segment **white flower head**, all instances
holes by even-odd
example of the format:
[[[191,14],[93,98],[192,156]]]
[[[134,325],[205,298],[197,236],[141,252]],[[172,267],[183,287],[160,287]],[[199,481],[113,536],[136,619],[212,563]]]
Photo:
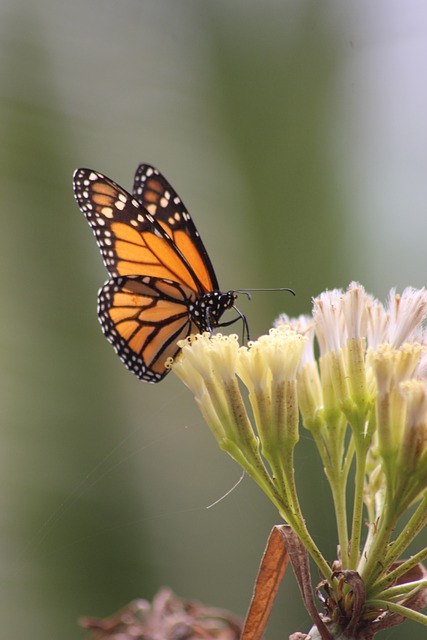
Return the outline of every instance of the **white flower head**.
[[[399,296],[393,288],[390,292],[387,306],[388,320],[388,341],[394,346],[398,347],[405,342],[410,342],[421,341],[423,333],[422,325],[427,317],[427,292],[424,288],[418,290],[408,286]]]
[[[366,337],[368,320],[368,307],[372,304],[374,299],[371,295],[367,294],[363,286],[356,282],[352,282],[345,293],[342,297],[341,304],[347,330],[348,337],[358,339],[362,337]]]
[[[313,300],[313,317],[316,335],[319,345],[321,356],[328,351],[338,352],[345,341],[347,334],[342,307],[343,290],[339,289],[335,289],[330,291],[325,291]]]
[[[294,318],[290,317],[286,314],[282,314],[274,321],[274,327],[279,327],[283,325],[289,326],[299,334],[305,337],[304,346],[299,367],[301,370],[306,364],[315,362],[314,343],[314,339],[315,335],[313,318],[308,315],[301,315]]]

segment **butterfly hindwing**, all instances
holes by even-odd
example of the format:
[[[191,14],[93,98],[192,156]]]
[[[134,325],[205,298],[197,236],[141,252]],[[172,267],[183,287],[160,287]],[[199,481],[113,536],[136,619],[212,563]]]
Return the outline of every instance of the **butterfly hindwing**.
[[[183,202],[166,178],[153,166],[146,164],[140,164],[136,171],[134,181],[133,196],[139,200],[145,208],[163,227],[171,237],[174,243],[190,263],[202,284],[205,291],[218,290],[218,284],[214,270],[209,257],[194,223]]]
[[[138,275],[170,279],[190,287],[195,291],[203,292],[204,288],[190,263],[177,247],[167,232],[154,218],[138,200],[113,181],[99,173],[88,169],[79,169],[75,172],[74,181],[75,196],[80,208],[84,213],[93,231],[107,269],[112,276]]]
[[[189,288],[174,282],[162,279],[145,277],[120,277],[109,280],[98,293],[98,313],[103,332],[125,365],[142,380],[152,382],[159,382],[168,372],[164,362],[170,357],[174,358],[179,350],[177,342],[197,330],[192,323],[189,311],[189,305],[194,299],[194,293]]]

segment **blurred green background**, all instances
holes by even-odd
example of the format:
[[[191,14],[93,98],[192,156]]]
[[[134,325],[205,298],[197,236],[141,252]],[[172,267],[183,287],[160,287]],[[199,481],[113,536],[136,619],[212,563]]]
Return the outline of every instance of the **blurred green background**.
[[[75,621],[82,614],[106,616],[136,597],[151,598],[161,585],[169,585],[179,595],[245,614],[266,537],[279,518],[258,489],[246,478],[233,493],[209,510],[205,508],[229,490],[240,476],[240,469],[218,448],[186,390],[172,375],[159,385],[143,384],[124,368],[101,334],[96,315],[96,292],[107,276],[89,227],[72,198],[72,173],[77,166],[94,167],[130,189],[137,164],[143,161],[157,165],[181,194],[203,237],[223,288],[292,286],[298,294],[260,293],[238,305],[247,314],[253,336],[266,331],[280,311],[295,315],[310,310],[312,295],[357,279],[380,298],[393,286],[422,286],[426,283],[427,129],[427,6],[420,0],[398,1],[234,0],[137,0],[109,1],[0,0],[0,96],[1,282],[0,577],[0,614],[2,637],[73,640],[84,636]],[[329,495],[309,436],[303,432],[298,450],[298,482],[310,529],[327,558],[336,558],[336,541]],[[266,637],[274,640],[310,626],[290,571],[280,590]],[[425,631],[407,623],[386,638],[425,638]]]

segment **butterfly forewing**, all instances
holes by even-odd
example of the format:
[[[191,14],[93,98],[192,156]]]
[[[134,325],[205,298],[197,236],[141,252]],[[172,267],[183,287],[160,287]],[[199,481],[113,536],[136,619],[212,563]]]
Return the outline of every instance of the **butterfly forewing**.
[[[143,205],[146,209],[162,226],[172,238],[174,243],[186,258],[202,284],[205,291],[210,291],[218,289],[218,284],[214,270],[208,255],[193,221],[180,197],[162,174],[153,166],[146,164],[142,164],[137,167],[134,181],[133,194]]]
[[[203,286],[185,258],[175,245],[172,239],[140,202],[113,181],[99,173],[86,169],[80,169],[75,172],[74,181],[75,196],[79,206],[84,213],[94,233],[107,269],[112,276],[138,275],[170,279],[190,287],[195,291],[203,291]]]
[[[170,357],[174,357],[179,350],[176,342],[185,338],[196,329],[190,319],[188,305],[194,298],[194,292],[187,287],[173,282],[155,278],[119,277],[108,281],[100,290],[98,296],[98,313],[104,334],[113,346],[124,364],[141,379],[150,382],[158,382],[168,373],[164,363]]]

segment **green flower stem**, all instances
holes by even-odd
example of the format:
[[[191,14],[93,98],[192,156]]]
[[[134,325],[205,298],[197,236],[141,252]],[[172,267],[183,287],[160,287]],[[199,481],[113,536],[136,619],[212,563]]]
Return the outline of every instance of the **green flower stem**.
[[[337,529],[341,553],[342,569],[347,569],[352,568],[349,559],[349,540],[347,514],[347,503],[346,492],[349,474],[355,451],[354,437],[351,438],[341,470],[337,469],[337,476],[332,486],[331,485],[336,517]]]
[[[386,588],[395,583],[400,577],[404,575],[418,564],[424,561],[427,557],[427,546],[419,552],[401,564],[373,585],[369,592],[374,596],[382,592]]]
[[[291,505],[298,522],[304,522],[304,520],[299,501],[295,482],[294,463],[294,448],[291,444],[285,446],[282,453],[282,456],[278,455],[274,462],[274,468],[277,469],[278,477],[280,474],[281,482],[285,488],[286,494]]]
[[[427,523],[427,495],[424,495],[423,499],[408,523],[388,551],[384,560],[384,564],[386,569],[394,563],[402,554]]]
[[[354,429],[353,432],[356,455],[356,465],[355,488],[353,507],[353,514],[351,532],[351,543],[349,563],[350,568],[355,569],[359,561],[360,553],[360,545],[363,520],[364,491],[365,483],[366,462],[370,440],[368,441]]]
[[[304,520],[299,520],[293,525],[289,523],[297,534],[321,573],[326,580],[330,581],[332,572],[331,568],[311,537],[306,527]]]
[[[289,447],[289,448],[285,450],[285,454],[281,461],[281,472],[284,479],[289,496],[296,513],[302,521],[303,517],[296,489],[294,468],[294,448]]]
[[[398,537],[389,548],[383,561],[383,572],[387,571],[392,565],[402,554],[422,529],[427,522],[427,495],[425,495],[422,501],[413,515]],[[388,574],[382,579],[375,583],[370,591],[371,595],[376,595],[386,588],[394,583],[400,576],[405,574],[410,568],[423,560],[427,557],[427,547]]]
[[[336,522],[341,555],[342,568],[345,570],[349,568],[349,544],[348,533],[347,510],[346,491],[345,493],[346,481],[342,472],[341,472],[336,475],[338,476],[331,486],[334,505]]]
[[[285,515],[285,519],[292,518],[291,506],[287,501],[285,496],[278,493],[276,488],[260,456],[255,451],[242,451],[240,444],[236,444],[232,439],[224,438],[219,444],[220,448],[231,456],[260,487],[274,504],[279,511]]]
[[[427,579],[423,579],[407,583],[398,585],[387,589],[381,592],[381,598],[389,600],[397,599],[401,600],[403,595],[406,599],[411,597],[417,593],[422,589],[427,588]]]
[[[259,453],[259,441],[255,436],[247,416],[238,387],[230,391],[234,400],[230,404],[230,411],[233,415],[233,425],[229,425],[229,419],[224,427],[224,431],[227,435],[218,441],[220,448],[228,453],[248,474],[263,490],[291,525],[295,516],[293,507],[289,500],[286,492],[277,490],[277,486],[271,478]]]
[[[346,492],[348,481],[348,477],[356,450],[353,436],[352,436],[348,446],[339,480],[339,493],[342,497],[341,503],[335,506],[341,552],[341,556],[344,570],[351,568],[349,561],[349,543],[347,517],[347,507]]]
[[[368,560],[363,568],[358,569],[366,583],[377,581],[378,576],[386,572],[393,563],[399,558],[402,553],[409,545],[427,522],[427,495],[426,495],[402,532],[391,546],[387,548],[389,544],[392,533],[401,511],[395,503],[392,510],[387,499],[387,505],[384,510],[384,515],[380,522],[376,535],[372,539],[372,543],[366,551],[368,556]],[[374,558],[383,558],[380,566]],[[382,581],[375,583],[375,592],[378,592],[378,586]],[[391,584],[388,574],[386,585]]]
[[[427,626],[427,616],[402,605],[378,599],[375,599],[366,601],[366,606],[370,608],[388,610],[403,616],[423,625]]]
[[[384,572],[384,566],[383,562],[391,536],[396,525],[396,520],[394,508],[390,506],[389,500],[387,496],[384,505],[383,515],[380,518],[375,534],[371,539],[370,547],[365,549],[361,557],[358,570],[367,587],[374,583],[380,574]]]
[[[275,463],[275,456],[271,456],[272,461],[277,468],[282,479],[287,479],[283,487],[278,487],[269,474],[259,452],[259,442],[248,418],[238,384],[236,379],[232,379],[225,384],[226,393],[222,394],[217,393],[217,388],[213,385],[207,389],[216,411],[215,428],[212,429],[221,449],[227,452],[257,483],[275,505],[282,517],[291,525],[306,547],[309,553],[326,579],[330,577],[331,569],[312,539],[305,526],[296,493],[293,476],[293,449],[298,439],[298,433],[294,424],[289,434],[289,443],[285,434],[279,439],[280,447],[276,448],[277,458],[285,451],[287,463],[291,466],[284,472],[282,464]],[[256,408],[261,415],[265,412],[262,404]],[[202,410],[204,405],[200,400],[199,405]],[[295,415],[290,416],[295,423]]]
[[[329,470],[326,474],[330,485],[334,506],[338,537],[341,553],[341,560],[343,569],[349,568],[348,564],[349,558],[348,530],[347,513],[346,488],[346,478],[342,471],[338,468]]]
[[[305,546],[308,552],[326,579],[330,577],[331,569],[310,535],[305,525],[297,494],[294,472],[294,451],[298,438],[298,415],[292,402],[288,403],[286,407],[276,405],[276,414],[273,428],[271,424],[271,415],[267,416],[262,409],[263,404],[257,396],[257,412],[259,416],[263,415],[263,430],[260,434],[261,442],[263,443],[262,454],[268,462],[274,475],[277,484],[275,504],[282,500],[284,505],[279,510],[284,520],[290,524]],[[291,394],[281,394],[276,395],[290,398]],[[285,415],[285,421],[279,417]],[[270,439],[265,437],[268,432]]]
[[[306,528],[305,523],[301,515],[295,511],[294,506],[288,499],[287,495],[278,493],[277,488],[271,479],[260,457],[254,451],[248,459],[248,453],[241,450],[239,445],[229,439],[224,439],[219,446],[238,462],[251,478],[255,480],[260,487],[275,505],[284,520],[290,524],[301,540],[310,555],[318,567],[325,579],[330,579],[331,569],[327,562],[314,542]]]
[[[273,502],[279,510],[284,510],[290,515],[292,510],[286,499],[286,496],[278,493],[263,462],[259,452],[259,442],[255,435],[247,414],[236,378],[233,378],[225,384],[226,393],[222,394],[218,393],[217,385],[212,384],[208,390],[209,396],[213,398],[217,417],[216,423],[221,423],[221,428],[216,427],[212,429],[221,449],[229,453],[256,482]],[[199,405],[203,413],[204,405],[200,400]]]
[[[343,451],[343,444],[345,433],[345,425],[342,419],[335,413],[330,412],[327,428],[322,429],[320,428],[312,429],[312,433],[322,460],[326,476],[330,485],[334,504],[339,543],[342,557],[343,568],[348,568],[348,559],[349,555],[348,542],[348,532],[346,500],[346,488],[348,475],[350,464],[343,473],[342,465]]]
[[[276,449],[271,451],[271,447],[263,447],[262,452],[263,456],[266,460],[271,470],[274,484],[278,493],[284,497],[289,506],[289,508],[295,516],[302,517],[299,510],[298,501],[296,504],[298,508],[295,507],[294,500],[290,494],[283,469],[281,458],[281,452]],[[286,520],[290,523],[287,517]]]
[[[251,462],[248,458],[247,453],[242,452],[238,445],[229,439],[225,439],[219,443],[220,447],[236,460],[248,474],[260,486],[276,507],[284,520],[289,523],[297,534],[304,545],[325,579],[330,579],[331,573],[331,569],[327,562],[314,542],[306,528],[304,520],[296,513],[285,495],[279,494],[264,465],[260,457],[256,455],[251,455]]]
[[[347,482],[348,476],[353,460],[355,453],[355,446],[354,437],[351,437],[345,457],[343,466],[342,471],[343,477],[345,480],[345,485]]]

